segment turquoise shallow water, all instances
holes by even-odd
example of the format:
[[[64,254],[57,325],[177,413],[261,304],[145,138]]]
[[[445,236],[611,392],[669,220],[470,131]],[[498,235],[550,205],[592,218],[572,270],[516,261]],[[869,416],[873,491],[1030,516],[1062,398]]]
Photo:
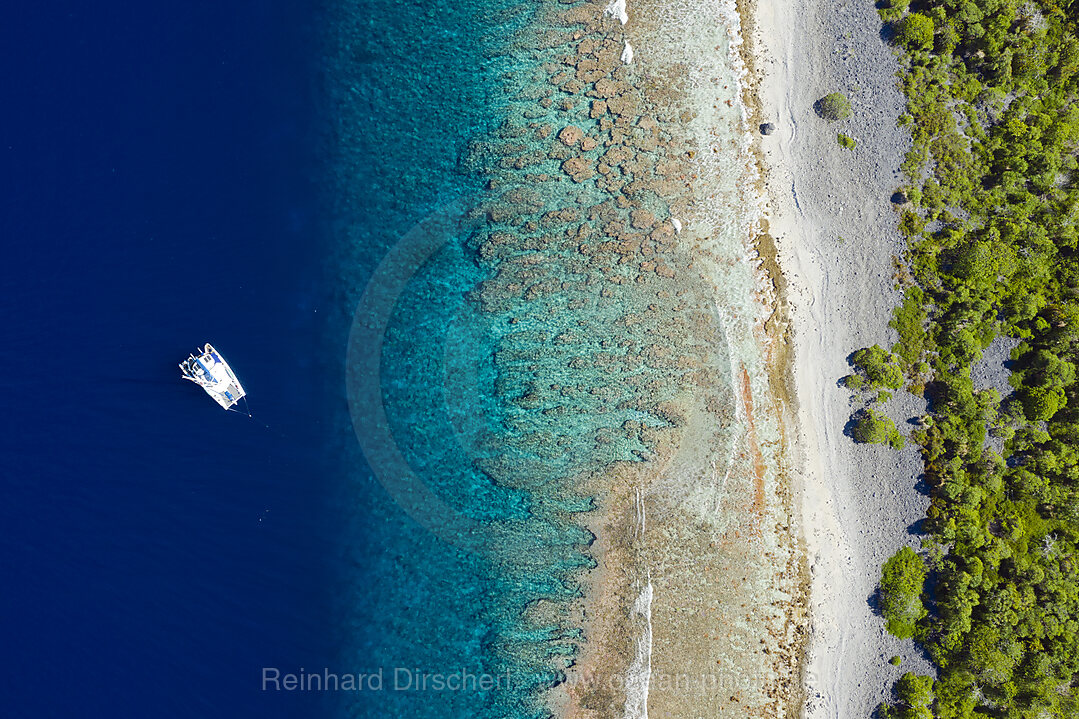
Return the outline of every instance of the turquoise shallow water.
[[[461,669],[503,679],[488,691],[379,691],[349,695],[342,700],[358,716],[546,716],[540,697],[573,661],[582,626],[571,610],[581,570],[592,564],[581,516],[593,506],[584,481],[618,462],[641,463],[657,456],[694,406],[725,404],[718,377],[728,376],[715,309],[693,276],[670,269],[689,265],[676,242],[671,203],[684,186],[672,179],[685,152],[656,119],[672,121],[674,113],[651,105],[621,61],[620,26],[611,19],[597,23],[597,6],[552,1],[531,3],[336,4],[326,20],[325,98],[330,174],[327,223],[339,249],[328,270],[342,275],[341,326],[350,325],[344,382],[355,437],[340,437],[350,462],[351,490],[339,499],[352,529],[343,542],[356,569],[337,609],[345,619],[341,671],[444,675]]]
[[[351,313],[366,292],[372,297],[393,293],[379,332],[352,342],[381,342],[370,384],[386,412],[385,424],[372,429],[362,404],[352,403],[358,431],[373,445],[400,451],[399,466],[367,462],[354,437],[342,436],[342,444],[353,457],[351,491],[340,498],[352,527],[343,542],[357,571],[342,590],[343,646],[340,672],[383,672],[384,690],[342,695],[342,706],[356,716],[447,717],[541,716],[545,713],[533,700],[536,689],[556,679],[545,661],[551,652],[570,652],[561,627],[527,624],[521,617],[529,603],[544,597],[565,599],[575,594],[567,574],[588,561],[580,550],[590,537],[570,523],[537,515],[530,491],[497,485],[483,469],[484,461],[503,456],[498,438],[505,410],[495,395],[495,330],[468,296],[487,273],[468,246],[476,224],[424,233],[417,223],[466,214],[483,192],[483,177],[463,166],[469,142],[486,135],[501,122],[496,105],[500,79],[520,59],[496,53],[501,40],[531,20],[531,7],[487,1],[420,5],[385,2],[338,5],[328,13],[326,33],[327,149],[333,158],[328,202],[333,208],[329,222],[339,250],[328,271],[340,272],[351,291],[341,298],[341,313]],[[488,535],[463,547],[417,523],[413,505],[393,496],[393,474],[407,472]],[[459,670],[498,677],[498,687],[485,691],[480,684],[462,691],[424,691],[406,680],[421,674],[452,673]],[[429,257],[389,273],[378,264],[411,235],[434,241]]]

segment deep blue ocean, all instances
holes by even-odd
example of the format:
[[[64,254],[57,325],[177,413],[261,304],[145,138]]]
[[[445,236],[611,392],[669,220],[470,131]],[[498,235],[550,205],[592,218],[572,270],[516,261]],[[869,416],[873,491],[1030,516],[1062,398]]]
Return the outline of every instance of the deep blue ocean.
[[[103,2],[27,3],[0,22],[0,234],[3,238],[0,475],[0,717],[95,716],[387,716],[408,717],[535,716],[544,712],[526,701],[532,690],[556,680],[547,661],[572,654],[573,632],[521,622],[535,599],[564,600],[577,592],[566,575],[588,561],[579,550],[590,539],[561,515],[588,508],[584,500],[536,502],[531,490],[497,487],[454,431],[458,415],[484,418],[490,395],[446,409],[443,363],[430,360],[457,348],[474,355],[478,383],[493,386],[493,339],[479,320],[453,339],[445,318],[469,313],[468,289],[483,279],[462,235],[451,239],[404,295],[386,339],[382,390],[406,458],[464,514],[501,529],[489,552],[465,551],[418,524],[373,475],[356,443],[345,389],[347,348],[353,309],[381,260],[414,224],[477,193],[482,178],[461,168],[470,143],[501,124],[496,88],[520,68],[491,48],[530,20],[528,7],[506,2],[192,2],[170,5]],[[282,671],[383,672],[389,686],[395,670],[513,674],[513,689],[432,694],[426,690],[343,693],[263,691],[266,666]],[[253,417],[223,412],[196,387],[180,380],[177,363],[208,340],[225,355],[246,387]],[[478,459],[494,462],[504,455],[496,441]]]
[[[0,470],[0,714],[7,717],[114,716],[316,716],[325,709],[326,697],[261,693],[261,666],[325,666],[340,643],[332,622],[335,583],[341,580],[339,469],[326,449],[333,398],[322,366],[328,331],[320,316],[334,290],[325,270],[326,238],[319,232],[314,88],[318,70],[314,10],[300,2],[87,3],[64,1],[20,5],[0,25],[0,235],[3,239]],[[249,392],[253,418],[221,411],[196,386],[179,380],[178,362],[207,340],[214,342],[236,369]]]

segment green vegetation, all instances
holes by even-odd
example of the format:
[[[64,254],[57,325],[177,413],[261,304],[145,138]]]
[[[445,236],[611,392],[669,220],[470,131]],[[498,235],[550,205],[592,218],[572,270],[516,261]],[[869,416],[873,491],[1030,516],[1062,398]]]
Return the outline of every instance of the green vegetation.
[[[902,657],[898,655],[895,655],[890,658],[889,663],[893,666],[900,666],[902,662]]]
[[[912,50],[926,50],[932,48],[934,37],[934,24],[932,19],[919,13],[914,13],[906,16],[896,24],[896,40]]]
[[[869,389],[897,389],[903,386],[903,374],[895,356],[877,345],[863,349],[853,352],[852,363],[859,376],[863,378],[863,386]]]
[[[854,416],[855,423],[852,429],[852,435],[855,441],[862,443],[886,443],[896,449],[902,449],[904,445],[904,439],[891,419],[869,408],[865,408]]]
[[[881,716],[885,719],[933,719],[934,715],[931,706],[935,699],[933,689],[934,683],[932,677],[916,675],[907,671],[896,684],[896,694],[900,702],[895,705],[884,705],[881,709]]]
[[[895,364],[909,388],[926,394],[931,410],[910,438],[919,445],[932,498],[927,514],[924,561],[908,548],[890,559],[882,573],[883,609],[891,632],[920,641],[937,666],[937,680],[906,673],[896,686],[898,702],[881,708],[882,716],[963,719],[978,717],[1059,717],[1079,714],[1079,382],[1079,160],[1079,0],[931,0],[915,3],[893,0],[880,13],[903,52],[901,83],[908,104],[899,124],[910,129],[914,143],[903,164],[908,203],[897,221],[908,242],[901,281],[904,297],[891,322],[900,339],[890,352],[868,347],[846,384],[854,389],[893,388]],[[969,370],[1001,334],[1013,338],[1012,394],[1004,398],[995,390],[975,391]],[[854,436],[879,438],[888,425],[869,411],[859,415]],[[998,443],[999,453],[986,444],[990,434]]]
[[[898,638],[905,639],[915,636],[918,622],[925,618],[928,613],[921,599],[927,572],[924,563],[910,547],[903,547],[883,566],[881,579],[882,611],[886,619],[888,631]]]
[[[838,133],[837,138],[838,144],[842,147],[849,150],[854,150],[857,145],[856,141],[848,135],[842,133]]]
[[[890,391],[902,387],[904,382],[903,373],[896,356],[877,345],[854,352],[851,357],[851,363],[856,371],[842,379],[843,385],[852,391],[863,392],[863,398],[869,403],[881,404],[893,398]],[[858,442],[888,444],[897,450],[905,447],[905,440],[891,419],[869,407],[865,407],[853,415],[852,437]]]
[[[1066,401],[1063,391],[1058,388],[1026,387],[1021,390],[1020,396],[1023,408],[1027,419],[1034,421],[1050,420]]]
[[[910,4],[910,0],[882,0],[880,13],[882,18],[885,22],[891,22],[900,18],[905,14],[908,9]]]
[[[815,104],[815,109],[819,116],[830,121],[836,121],[848,119],[852,116],[852,107],[848,98],[843,94],[839,92],[833,92],[819,99]]]

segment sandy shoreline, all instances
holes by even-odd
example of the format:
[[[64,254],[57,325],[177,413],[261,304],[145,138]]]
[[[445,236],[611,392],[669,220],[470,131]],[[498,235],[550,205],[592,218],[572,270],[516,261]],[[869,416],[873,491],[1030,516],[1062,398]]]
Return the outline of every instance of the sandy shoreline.
[[[776,123],[776,133],[761,140],[768,175],[769,219],[784,274],[789,281],[795,340],[793,368],[799,403],[799,457],[802,464],[801,500],[811,571],[811,633],[805,673],[808,717],[867,717],[886,696],[899,672],[930,670],[910,642],[900,642],[886,634],[871,605],[882,562],[904,543],[916,543],[908,529],[923,516],[929,499],[914,489],[922,465],[913,445],[898,454],[881,446],[856,446],[843,432],[853,408],[849,392],[835,383],[850,370],[845,357],[853,350],[876,343],[889,347],[896,337],[887,324],[898,296],[892,284],[892,259],[903,247],[888,199],[900,182],[897,171],[910,138],[895,125],[904,103],[893,79],[900,66],[879,35],[879,21],[872,5],[800,0],[761,0],[757,12],[760,53],[762,121]],[[830,124],[813,114],[812,102],[833,90],[849,95],[856,114],[848,121]],[[901,427],[921,410],[913,397],[901,395],[885,406]],[[853,153],[837,146],[836,132],[853,135],[859,145]],[[904,656],[901,670],[886,663],[895,653]]]

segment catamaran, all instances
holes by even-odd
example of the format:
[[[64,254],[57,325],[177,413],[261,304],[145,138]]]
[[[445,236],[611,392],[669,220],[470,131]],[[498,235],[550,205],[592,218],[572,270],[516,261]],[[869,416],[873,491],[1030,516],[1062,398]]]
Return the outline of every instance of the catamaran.
[[[202,351],[198,350],[180,365],[184,378],[192,381],[201,386],[224,410],[231,410],[240,400],[245,398],[246,393],[232,369],[211,344],[206,343]]]

